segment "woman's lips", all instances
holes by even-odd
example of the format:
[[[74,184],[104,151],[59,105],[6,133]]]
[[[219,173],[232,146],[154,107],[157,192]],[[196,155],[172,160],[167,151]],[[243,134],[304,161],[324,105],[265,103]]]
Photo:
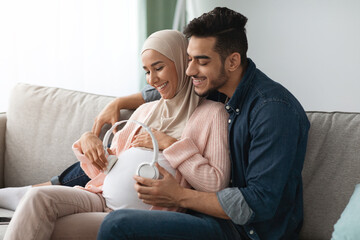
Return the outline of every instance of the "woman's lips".
[[[156,88],[158,91],[162,91],[168,84],[168,82],[166,82],[160,85],[156,86]]]

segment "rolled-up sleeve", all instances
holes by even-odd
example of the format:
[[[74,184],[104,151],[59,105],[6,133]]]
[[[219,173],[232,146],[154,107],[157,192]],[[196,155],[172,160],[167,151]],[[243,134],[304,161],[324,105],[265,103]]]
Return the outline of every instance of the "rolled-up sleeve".
[[[252,210],[247,203],[244,198],[241,192],[238,188],[234,187],[236,188],[227,188],[217,192],[217,196],[218,200],[224,211],[231,219],[234,223],[241,225],[243,225],[250,221],[254,214]]]
[[[157,90],[153,87],[149,85],[145,85],[143,89],[141,91],[142,96],[145,102],[150,102],[158,100],[162,97],[161,96]]]

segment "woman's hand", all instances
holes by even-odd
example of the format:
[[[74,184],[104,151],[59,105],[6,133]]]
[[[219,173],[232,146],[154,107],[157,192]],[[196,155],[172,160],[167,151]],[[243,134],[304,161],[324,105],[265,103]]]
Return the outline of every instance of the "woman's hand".
[[[152,129],[151,130],[157,141],[158,142],[159,150],[163,150],[165,149],[177,141],[178,140],[162,132]],[[144,147],[148,148],[153,149],[152,139],[149,133],[145,131],[135,136],[131,144],[132,147]]]
[[[94,133],[90,132],[86,132],[81,136],[80,141],[80,145],[82,153],[89,159],[93,166],[99,170],[100,171],[104,171],[106,168],[108,163],[104,153],[103,144],[102,142]]]

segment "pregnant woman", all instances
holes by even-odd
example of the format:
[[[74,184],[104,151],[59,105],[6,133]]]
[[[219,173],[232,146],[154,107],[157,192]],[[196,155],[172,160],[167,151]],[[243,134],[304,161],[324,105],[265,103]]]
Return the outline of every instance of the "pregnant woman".
[[[175,179],[184,187],[194,188],[201,191],[216,192],[228,185],[230,174],[230,162],[228,153],[227,132],[227,120],[228,116],[222,104],[201,98],[195,94],[191,80],[185,74],[188,59],[186,54],[187,40],[180,32],[171,30],[163,30],[153,34],[145,41],[141,56],[147,82],[158,90],[162,97],[159,101],[144,104],[135,111],[130,119],[136,120],[152,128],[161,151],[159,161],[160,172],[165,173],[164,169],[173,174]],[[107,212],[122,208],[152,209],[181,211],[184,209],[166,209],[148,205],[138,199],[134,187],[135,182],[133,176],[138,165],[143,162],[151,162],[153,155],[151,139],[148,133],[138,125],[128,122],[123,129],[115,134],[110,147],[109,154],[118,156],[118,161],[107,175],[103,171],[107,161],[92,161],[103,154],[102,142],[97,136],[90,132],[84,133],[79,140],[74,143],[73,149],[84,170],[91,180],[84,188],[77,187],[49,186],[30,189],[19,204],[6,232],[5,239],[50,239],[57,219],[61,217],[73,214],[87,212]]]

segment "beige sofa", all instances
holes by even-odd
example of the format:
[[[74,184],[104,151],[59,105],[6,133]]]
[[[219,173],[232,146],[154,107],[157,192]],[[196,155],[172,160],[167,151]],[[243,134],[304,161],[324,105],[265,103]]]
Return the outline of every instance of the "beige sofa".
[[[71,144],[84,132],[90,130],[95,117],[113,97],[104,96],[62,89],[22,84],[18,84],[12,91],[8,113],[0,113],[0,187],[29,185],[47,181],[53,176],[58,174],[76,160],[71,149]],[[301,239],[330,239],[333,227],[350,198],[356,183],[360,183],[360,113],[347,113],[307,112],[311,125],[307,153],[303,172],[304,194],[304,222],[301,234]],[[55,228],[53,239],[65,239],[71,236],[74,239],[95,239],[97,228],[105,214],[78,214],[59,219]],[[0,216],[11,216],[13,212],[0,208]],[[62,231],[65,222],[72,223],[73,228],[66,232]],[[6,231],[6,225],[0,225],[0,240]],[[124,120],[130,116],[131,111],[122,111],[121,115]]]

